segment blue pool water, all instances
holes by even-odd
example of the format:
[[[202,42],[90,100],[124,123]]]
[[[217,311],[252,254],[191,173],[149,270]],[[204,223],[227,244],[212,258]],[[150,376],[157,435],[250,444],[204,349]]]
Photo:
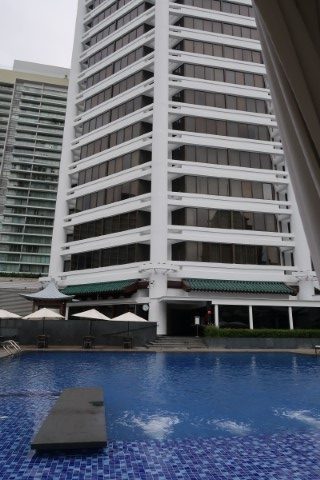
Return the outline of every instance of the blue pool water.
[[[320,478],[320,358],[298,355],[262,353],[219,354],[207,353],[195,354],[145,353],[62,353],[38,352],[0,361],[0,480],[11,480],[213,480],[316,480]],[[31,438],[61,391],[69,386],[103,386],[105,394],[109,446],[101,452],[89,453],[38,455],[29,450]]]
[[[201,438],[221,436],[316,431],[320,429],[320,361],[314,357],[285,354],[227,354],[113,353],[40,353],[23,354],[15,359],[0,362],[0,416],[5,416],[2,411],[13,402],[24,403],[30,407],[25,415],[37,415],[37,405],[50,406],[62,389],[72,386],[100,386],[104,388],[108,428],[108,435],[111,440],[134,440],[186,438]]]

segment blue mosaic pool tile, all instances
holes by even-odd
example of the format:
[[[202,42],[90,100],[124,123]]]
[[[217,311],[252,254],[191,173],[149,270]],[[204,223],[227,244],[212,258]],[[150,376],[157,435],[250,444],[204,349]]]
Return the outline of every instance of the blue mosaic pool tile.
[[[95,453],[84,451],[75,454],[63,452],[42,455],[34,453],[29,447],[31,438],[55,400],[54,394],[35,398],[27,396],[11,399],[9,403],[2,399],[0,403],[0,480],[7,480],[316,480],[320,479],[320,435],[316,433],[301,433],[252,436],[239,436],[203,439],[188,439],[160,441],[111,442],[106,449]]]

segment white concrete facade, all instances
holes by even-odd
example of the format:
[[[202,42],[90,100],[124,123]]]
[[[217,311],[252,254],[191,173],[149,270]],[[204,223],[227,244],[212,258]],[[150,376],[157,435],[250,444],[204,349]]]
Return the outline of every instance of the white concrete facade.
[[[313,272],[307,243],[290,183],[268,88],[259,87],[180,75],[176,73],[177,67],[186,64],[265,75],[265,66],[260,63],[184,51],[175,48],[182,39],[238,48],[262,51],[258,40],[175,25],[183,16],[255,29],[255,21],[252,17],[180,4],[168,0],[150,1],[79,0],[79,6],[72,64],[54,232],[49,276],[55,279],[60,287],[75,285],[131,279],[148,280],[150,289],[138,291],[130,300],[132,304],[149,304],[149,319],[158,322],[158,334],[167,334],[167,304],[214,304],[215,324],[219,325],[219,305],[247,305],[250,329],[254,327],[254,313],[251,306],[288,306],[288,325],[294,329],[291,307],[320,307],[319,297],[315,294],[316,280]],[[280,253],[280,264],[248,264],[178,260],[172,254],[172,245],[186,242],[250,246],[276,247]],[[277,219],[277,231],[209,227],[172,224],[172,212],[182,208],[214,209],[231,211],[274,214]],[[187,278],[282,282],[299,288],[299,295],[290,297],[237,295],[188,292],[168,286]],[[274,199],[254,198],[172,191],[172,181],[183,176],[265,183],[273,186],[276,193]],[[171,153],[180,147],[188,145],[268,154],[272,157],[273,169],[253,168],[174,159]],[[271,140],[265,140],[195,132],[174,129],[173,123],[184,117],[189,117],[268,127]],[[65,268],[70,260],[82,254],[136,244],[150,247],[150,259],[134,262],[88,268]],[[192,90],[267,101],[268,112],[262,113],[186,103],[172,99],[179,91]],[[151,212],[151,224],[75,240],[73,236],[76,226],[136,211]],[[142,180],[151,183],[150,191],[106,204],[76,211],[77,200],[85,196],[89,199],[99,191]],[[79,184],[79,176],[83,170],[104,164],[136,150],[150,151],[152,160]],[[152,130],[81,158],[81,147],[141,121],[152,125]],[[141,95],[152,97],[152,103],[113,119],[84,133],[81,125]],[[151,72],[153,76],[88,108],[87,100],[141,70]],[[142,46],[150,48],[143,57],[98,81],[89,79]],[[112,52],[88,66],[88,59],[118,39],[120,48]],[[121,39],[134,29],[145,24],[149,25],[149,30],[121,46]],[[100,305],[121,304],[122,299],[84,300],[83,305]],[[147,8],[128,22],[126,15],[145,3]],[[110,7],[110,14],[99,22],[92,19]],[[251,5],[247,0],[233,0],[232,4]],[[91,41],[93,37],[109,27],[110,31]]]

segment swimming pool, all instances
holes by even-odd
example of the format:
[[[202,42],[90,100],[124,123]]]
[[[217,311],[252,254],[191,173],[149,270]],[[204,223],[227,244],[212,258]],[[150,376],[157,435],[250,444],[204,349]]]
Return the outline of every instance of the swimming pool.
[[[98,479],[199,479],[249,479],[253,478],[320,479],[319,461],[320,431],[320,358],[292,354],[212,353],[74,353],[35,352],[0,361],[0,480],[45,479],[51,480]],[[105,452],[94,455],[68,455],[32,456],[29,449],[30,439],[61,391],[69,386],[102,386],[105,392],[109,445]]]
[[[30,412],[44,410],[52,404],[59,393],[65,388],[72,386],[100,386],[104,389],[108,428],[109,440],[138,440],[178,438],[201,438],[223,436],[318,430],[320,426],[320,362],[312,356],[270,353],[255,354],[247,353],[234,354],[144,353],[58,353],[40,352],[26,354],[0,363],[1,415],[5,417],[4,409],[14,402],[30,405]]]

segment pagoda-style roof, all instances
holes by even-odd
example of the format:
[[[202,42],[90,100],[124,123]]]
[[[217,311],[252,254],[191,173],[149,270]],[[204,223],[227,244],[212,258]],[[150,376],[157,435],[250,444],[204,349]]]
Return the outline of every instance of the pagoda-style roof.
[[[183,281],[183,288],[187,291],[219,292],[224,293],[238,293],[261,294],[295,295],[297,294],[294,289],[282,282],[262,281],[246,281],[228,280],[210,279],[186,278]]]
[[[34,301],[58,301],[62,302],[70,300],[75,297],[73,296],[75,295],[67,295],[63,293],[60,292],[53,281],[52,281],[44,288],[38,292],[33,293],[29,294],[20,294],[20,295],[29,300]]]

